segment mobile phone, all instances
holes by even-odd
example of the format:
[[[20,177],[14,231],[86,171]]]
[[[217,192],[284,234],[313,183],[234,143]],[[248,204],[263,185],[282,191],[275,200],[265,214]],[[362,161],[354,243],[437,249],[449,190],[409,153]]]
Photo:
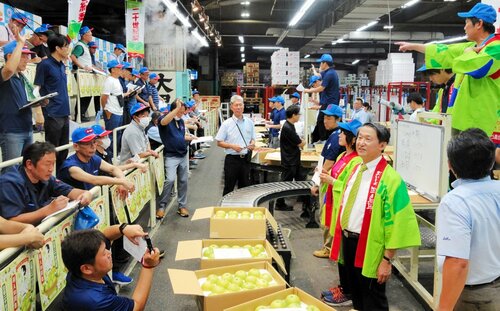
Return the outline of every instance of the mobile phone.
[[[153,253],[154,251],[154,249],[150,238],[149,235],[146,235],[144,238],[145,242],[146,241],[148,249],[149,249],[150,253]]]

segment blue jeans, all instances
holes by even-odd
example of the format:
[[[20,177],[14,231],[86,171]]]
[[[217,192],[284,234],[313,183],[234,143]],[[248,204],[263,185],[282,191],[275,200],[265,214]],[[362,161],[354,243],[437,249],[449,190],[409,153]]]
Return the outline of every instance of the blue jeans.
[[[33,143],[33,135],[32,130],[28,132],[20,133],[0,133],[0,146],[2,150],[2,160],[6,161],[14,158],[21,157],[23,149]]]
[[[188,162],[188,153],[185,157],[165,157],[166,178],[163,190],[162,197],[160,200],[160,206],[164,208],[167,204],[176,178],[177,177],[178,209],[187,207],[188,174],[189,173]]]
[[[116,128],[122,126],[122,122],[123,118],[122,115],[118,115],[112,114],[111,115],[109,119],[106,118],[106,112],[104,112],[105,129],[108,130],[112,131]],[[118,131],[117,136],[117,154],[121,153],[120,152],[121,141],[122,131]],[[111,156],[112,158],[113,156],[113,137],[112,132],[109,136],[111,141],[111,144],[107,151]]]

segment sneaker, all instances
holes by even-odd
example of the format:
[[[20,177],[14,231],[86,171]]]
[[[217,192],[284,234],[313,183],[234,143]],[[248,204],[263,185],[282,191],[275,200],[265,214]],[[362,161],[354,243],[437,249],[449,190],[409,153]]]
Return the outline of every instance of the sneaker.
[[[293,206],[287,205],[276,205],[275,208],[275,210],[280,211],[293,211]]]
[[[326,248],[322,248],[322,249],[314,251],[313,254],[315,257],[322,258],[329,258],[330,254],[330,250],[329,250]]]
[[[192,158],[197,159],[205,159],[206,157],[206,155],[199,153],[193,156],[195,157]]]
[[[160,209],[162,208],[158,209],[156,213],[156,217],[157,219],[161,219],[164,218],[165,214],[165,213],[164,209]]]
[[[187,209],[185,208],[182,208],[178,209],[177,213],[182,217],[189,217],[189,213]]]
[[[338,287],[332,288],[327,291],[322,292],[322,296],[323,294],[327,294],[322,297],[323,302],[328,305],[333,307],[337,306],[337,307],[341,306],[345,307],[352,306],[352,300],[344,294],[342,289],[339,285]]]
[[[118,272],[112,272],[112,279],[113,283],[120,285],[125,285],[130,284],[133,280],[133,279],[127,276],[122,273],[117,271]]]

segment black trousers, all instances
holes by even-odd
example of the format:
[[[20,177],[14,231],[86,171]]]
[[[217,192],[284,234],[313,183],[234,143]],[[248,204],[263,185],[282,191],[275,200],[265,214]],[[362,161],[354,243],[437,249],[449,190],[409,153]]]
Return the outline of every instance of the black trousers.
[[[364,277],[361,273],[363,269],[354,267],[354,263],[358,240],[357,238],[347,238],[343,235],[342,247],[343,245],[344,265],[347,278],[351,280],[351,296],[353,304],[353,308],[360,311],[387,311],[389,310],[387,298],[385,292],[386,283],[381,284],[377,283],[377,279]]]
[[[282,166],[284,170],[281,174],[281,180],[284,181],[301,181],[305,180],[306,174],[303,168],[299,163],[298,165],[286,166]],[[285,200],[284,198],[280,198],[276,200],[276,206],[280,207],[284,207],[286,205]],[[308,196],[306,196],[302,199],[308,198]],[[305,202],[307,201],[302,201]]]
[[[92,97],[81,97],[80,100],[81,115],[82,117],[85,116],[85,112],[86,113],[91,101]],[[79,105],[75,104],[75,121],[78,115],[78,106]]]
[[[100,96],[95,96],[93,97],[94,101],[94,107],[96,115],[100,111],[101,107],[100,100]]]
[[[324,124],[324,115],[325,114],[320,111],[317,118],[317,122],[313,131],[311,135],[312,135],[312,142],[323,141],[329,138],[328,137],[327,131]]]
[[[57,147],[63,145],[69,144],[69,117],[55,117],[45,116],[44,129],[45,127],[45,140],[51,143]],[[57,152],[56,163],[56,172],[60,169],[68,154],[68,150],[66,150]]]
[[[345,296],[349,298],[351,297],[352,290],[351,281],[348,276],[347,273],[347,269],[346,269],[344,264],[337,262],[339,277],[339,282]]]
[[[250,185],[250,164],[244,156],[243,158],[238,155],[226,155],[224,163],[224,185],[223,196],[233,191],[235,186],[238,185],[238,188],[242,188]]]

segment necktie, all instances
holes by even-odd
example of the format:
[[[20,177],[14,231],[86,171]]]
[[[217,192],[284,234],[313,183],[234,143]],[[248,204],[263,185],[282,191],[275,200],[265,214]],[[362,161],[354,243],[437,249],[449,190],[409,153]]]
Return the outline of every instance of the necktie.
[[[358,193],[360,184],[362,179],[362,176],[363,172],[367,170],[367,166],[363,163],[360,167],[359,171],[353,184],[346,203],[344,209],[341,220],[341,225],[342,229],[344,229],[348,227],[349,220],[352,209]]]

